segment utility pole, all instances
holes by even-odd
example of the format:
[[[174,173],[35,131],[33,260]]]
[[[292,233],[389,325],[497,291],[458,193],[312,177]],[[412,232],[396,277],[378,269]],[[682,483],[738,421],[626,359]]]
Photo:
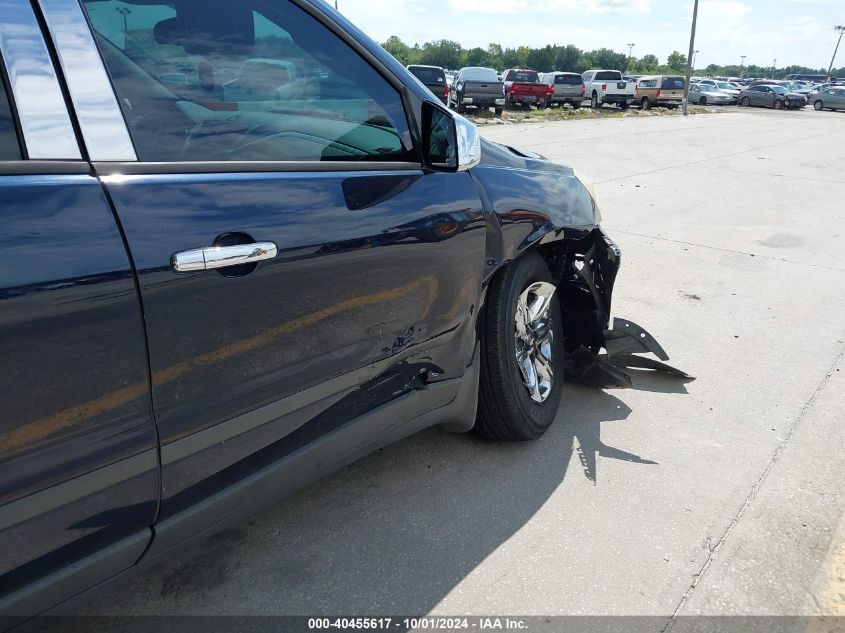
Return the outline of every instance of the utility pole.
[[[833,77],[831,77],[833,65],[842,39],[843,33],[845,33],[845,25],[839,25],[834,27],[839,33],[839,37],[837,43],[829,68],[828,73],[828,80],[829,80]]]
[[[692,59],[694,54],[695,38],[699,0],[695,0],[691,32],[685,84],[683,106],[683,112],[684,116],[688,116],[688,106],[690,81],[692,73]]]
[[[744,62],[747,56],[743,55],[741,58],[740,78],[744,80]]]

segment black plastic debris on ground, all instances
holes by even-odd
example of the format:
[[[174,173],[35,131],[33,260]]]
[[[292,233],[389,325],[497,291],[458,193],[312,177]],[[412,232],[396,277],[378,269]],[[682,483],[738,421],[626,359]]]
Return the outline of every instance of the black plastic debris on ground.
[[[565,361],[565,375],[567,379],[594,388],[632,388],[632,377],[625,369],[644,369],[656,371],[686,381],[696,380],[681,370],[666,364],[670,357],[652,335],[639,325],[624,319],[614,318],[612,328],[604,332],[605,346],[606,353],[597,353],[583,346],[567,354]],[[657,359],[639,354],[653,354]]]

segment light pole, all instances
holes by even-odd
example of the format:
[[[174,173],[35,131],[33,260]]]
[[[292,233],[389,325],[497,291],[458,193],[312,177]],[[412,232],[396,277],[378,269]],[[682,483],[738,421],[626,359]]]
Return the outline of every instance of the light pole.
[[[696,50],[694,52],[692,67],[692,71],[694,75],[696,66],[697,56],[699,52],[700,51]]]
[[[776,72],[777,64],[777,58],[773,59],[772,74],[772,78],[774,81]]]
[[[828,79],[831,79],[832,70],[833,66],[843,34],[845,31],[845,25],[839,25],[834,27],[839,33],[839,37],[837,43],[829,68],[828,73]]]
[[[744,80],[744,62],[747,56],[743,55],[741,58],[740,78]]]
[[[128,26],[127,15],[131,14],[131,10],[127,7],[116,7],[115,10],[123,16],[124,28],[124,33],[128,31]]]
[[[630,72],[631,63],[632,55],[632,51],[636,44],[634,43],[628,43],[627,45],[629,48],[629,54],[628,63],[626,69],[626,71]]]
[[[695,39],[697,19],[698,7],[699,1],[695,0],[691,31],[689,51],[687,59],[686,78],[685,82],[683,106],[683,112],[684,116],[688,116],[688,105],[690,81],[692,72],[692,58],[694,54]]]

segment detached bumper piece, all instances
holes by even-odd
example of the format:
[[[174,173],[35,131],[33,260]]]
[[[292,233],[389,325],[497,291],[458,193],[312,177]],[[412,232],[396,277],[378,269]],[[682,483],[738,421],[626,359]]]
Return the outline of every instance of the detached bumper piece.
[[[640,326],[628,320],[614,318],[611,327],[610,320],[612,293],[621,260],[621,251],[606,234],[598,228],[585,238],[578,240],[568,253],[567,266],[560,287],[561,296],[563,301],[566,339],[565,378],[595,388],[629,388],[633,386],[632,376],[625,369],[642,369],[655,371],[684,380],[695,380],[692,376],[667,364],[669,356],[653,336]],[[655,358],[640,354],[652,354]]]
[[[566,355],[565,364],[565,378],[595,388],[631,388],[633,384],[632,377],[625,369],[640,369],[651,370],[669,375],[685,381],[696,380],[691,375],[663,362],[669,360],[669,356],[652,335],[640,326],[630,321],[614,317],[612,329],[605,331],[605,353],[597,353],[583,346]],[[652,353],[659,360],[646,356],[638,355]]]

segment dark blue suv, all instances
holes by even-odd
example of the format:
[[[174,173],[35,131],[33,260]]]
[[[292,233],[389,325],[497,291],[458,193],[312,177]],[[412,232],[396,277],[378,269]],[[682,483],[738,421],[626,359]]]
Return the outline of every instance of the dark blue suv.
[[[228,0],[209,9],[203,0],[0,0],[0,609],[13,624],[170,552],[182,542],[213,531],[385,444],[433,425],[504,441],[539,438],[552,422],[560,405],[565,356],[575,350],[597,350],[603,345],[620,253],[602,231],[592,188],[570,168],[525,152],[481,140],[473,124],[447,110],[393,58],[323,2],[300,0]]]

